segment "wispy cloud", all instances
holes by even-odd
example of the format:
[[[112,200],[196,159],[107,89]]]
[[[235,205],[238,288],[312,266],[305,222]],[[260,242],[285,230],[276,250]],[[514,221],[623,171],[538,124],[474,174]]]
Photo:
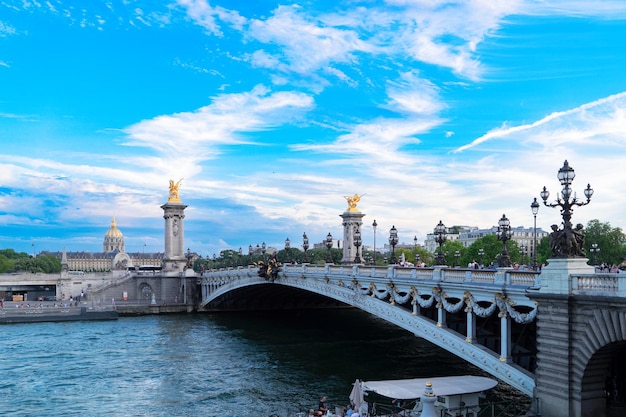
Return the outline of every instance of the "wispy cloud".
[[[521,133],[525,135],[524,141],[541,143],[547,146],[556,146],[567,143],[578,142],[585,138],[589,139],[602,137],[606,139],[619,138],[617,142],[625,143],[623,137],[623,133],[626,128],[626,121],[624,116],[626,112],[626,91],[591,102],[570,110],[555,112],[541,119],[529,124],[510,127],[505,125],[492,130],[471,142],[454,150],[455,153],[463,152],[489,141],[504,140],[511,138],[519,140]]]
[[[129,146],[140,146],[152,149],[162,155],[166,155],[171,158],[192,161],[200,161],[213,158],[220,153],[219,146],[229,144],[254,144],[250,139],[244,138],[240,133],[269,129],[290,121],[300,113],[309,109],[314,105],[311,97],[302,93],[286,91],[272,92],[264,86],[258,86],[246,93],[218,95],[212,99],[212,103],[195,111],[161,116],[132,125],[124,130],[128,136],[125,144]]]

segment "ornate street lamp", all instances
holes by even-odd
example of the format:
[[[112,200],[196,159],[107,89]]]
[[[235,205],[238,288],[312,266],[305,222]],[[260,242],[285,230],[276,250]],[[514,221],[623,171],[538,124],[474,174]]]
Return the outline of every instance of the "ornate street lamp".
[[[389,243],[392,248],[390,263],[396,265],[397,261],[395,253],[395,246],[397,245],[398,241],[398,237],[397,230],[394,225],[390,230],[389,241]]]
[[[479,266],[481,267],[483,266],[483,262],[484,250],[485,249],[481,248],[478,250],[479,262]]]
[[[289,258],[290,242],[290,241],[288,237],[285,241],[285,245],[286,259],[285,263],[289,263],[291,262]]]
[[[266,259],[265,257],[266,249],[266,244],[267,243],[263,242],[262,241],[261,250],[263,256],[263,260],[265,263]]]
[[[374,233],[374,252],[373,261],[373,265],[376,265],[376,231],[377,223],[375,219],[374,220],[372,224],[372,225]]]
[[[354,261],[355,264],[360,264],[361,260],[359,254],[359,248],[362,244],[361,232],[360,231],[358,226],[354,226],[354,245],[356,248],[356,255]]]
[[[233,250],[229,250],[229,266],[232,267],[234,266],[233,261]]]
[[[438,251],[436,255],[435,260],[436,265],[446,265],[446,262],[442,247],[443,243],[447,240],[446,235],[446,228],[442,221],[440,221],[434,230],[435,240],[438,245]]]
[[[458,267],[459,265],[459,263],[460,251],[456,250],[454,253],[454,259],[455,259],[454,263],[454,267]]]
[[[240,247],[238,251],[238,255],[237,266],[241,266],[242,258],[242,247]]]
[[[306,232],[304,232],[303,235],[303,245],[304,254],[303,263],[308,263],[309,261],[307,252],[309,248],[309,240],[306,234]]]
[[[552,252],[552,256],[556,258],[574,258],[585,257],[584,248],[584,236],[582,233],[583,224],[578,224],[575,229],[571,222],[574,206],[583,206],[589,204],[593,191],[589,183],[584,191],[586,202],[578,200],[574,192],[572,194],[571,184],[575,176],[575,170],[569,166],[567,159],[565,161],[563,167],[559,169],[557,177],[562,185],[562,190],[555,203],[547,203],[550,194],[544,186],[540,194],[545,206],[550,207],[560,207],[563,220],[562,229],[558,229],[557,225],[552,225],[551,242]]]
[[[511,267],[511,262],[507,246],[507,241],[511,239],[512,233],[509,219],[503,214],[502,218],[498,221],[497,238],[503,242],[503,249],[498,262],[500,267]]]
[[[330,232],[329,232],[326,238],[325,243],[326,246],[328,251],[327,253],[327,257],[326,262],[329,263],[333,263],[333,261],[331,253],[331,249],[333,245],[333,238]]]
[[[590,251],[592,253],[593,257],[593,265],[596,266],[598,265],[597,260],[597,254],[600,250],[597,243],[593,243],[591,246]]]
[[[418,240],[415,234],[413,241],[414,239],[414,249],[417,249],[417,244]]]
[[[530,207],[534,218],[533,239],[533,270],[537,271],[537,236],[536,219],[540,205],[535,197]]]

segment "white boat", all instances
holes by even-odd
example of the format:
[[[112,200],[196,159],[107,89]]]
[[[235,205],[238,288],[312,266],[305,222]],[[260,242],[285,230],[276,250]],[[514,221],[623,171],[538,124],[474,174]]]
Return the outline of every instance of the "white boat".
[[[424,417],[432,415],[451,417],[476,417],[480,409],[480,400],[484,392],[493,388],[499,383],[494,379],[484,377],[468,375],[458,376],[372,381],[361,381],[357,380],[350,396],[351,401],[359,405],[366,393],[375,393],[390,399],[387,404],[373,404],[372,409],[367,411],[367,415]],[[393,408],[392,400],[401,400],[406,406]]]

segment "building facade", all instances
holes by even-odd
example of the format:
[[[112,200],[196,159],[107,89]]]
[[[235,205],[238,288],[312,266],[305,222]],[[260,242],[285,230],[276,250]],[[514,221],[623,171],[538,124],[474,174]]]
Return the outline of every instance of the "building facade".
[[[130,267],[137,267],[146,266],[161,267],[163,262],[164,253],[125,253],[124,234],[118,229],[116,219],[113,218],[110,227],[104,235],[102,252],[88,252],[84,251],[70,252],[66,252],[65,249],[61,252],[42,252],[42,254],[47,254],[55,257],[60,260],[69,271],[96,272],[105,272],[113,270],[126,269]]]

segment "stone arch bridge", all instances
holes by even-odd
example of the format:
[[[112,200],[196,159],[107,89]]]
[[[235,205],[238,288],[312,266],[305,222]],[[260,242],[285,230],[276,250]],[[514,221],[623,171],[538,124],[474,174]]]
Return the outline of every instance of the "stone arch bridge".
[[[256,267],[207,271],[197,278],[196,285],[201,301],[198,307],[199,311],[293,308],[345,305],[355,307],[386,320],[455,354],[529,396],[537,399],[538,412],[545,416],[590,416],[607,415],[611,408],[626,402],[626,354],[626,276],[594,274],[586,259],[570,260],[553,259],[541,273],[504,268],[496,270],[477,270],[441,267],[425,268],[380,267],[356,265],[284,265],[274,279],[261,278]]]

